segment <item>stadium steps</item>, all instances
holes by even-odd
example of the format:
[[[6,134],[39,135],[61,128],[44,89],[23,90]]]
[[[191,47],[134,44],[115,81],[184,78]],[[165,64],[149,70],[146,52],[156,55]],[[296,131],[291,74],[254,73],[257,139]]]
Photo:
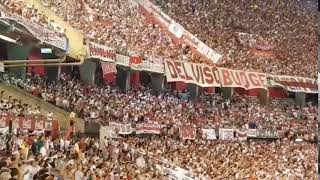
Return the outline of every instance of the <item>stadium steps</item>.
[[[40,98],[34,96],[23,90],[19,88],[2,81],[0,81],[0,92],[4,91],[3,97],[7,99],[10,96],[15,99],[21,100],[22,104],[29,104],[33,106],[40,106],[40,110],[42,115],[47,116],[48,112],[52,112],[54,116],[53,115],[54,120],[58,120],[60,125],[60,130],[64,131],[65,130],[69,127],[69,122],[70,118],[69,117],[70,113],[63,110],[47,102],[46,102]],[[76,122],[76,127],[80,132],[84,132],[84,120],[78,118],[74,121]]]

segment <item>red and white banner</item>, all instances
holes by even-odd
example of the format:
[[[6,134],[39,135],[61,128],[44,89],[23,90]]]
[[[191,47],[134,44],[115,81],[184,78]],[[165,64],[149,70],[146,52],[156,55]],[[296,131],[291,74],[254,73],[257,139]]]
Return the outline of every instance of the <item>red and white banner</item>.
[[[247,90],[250,89],[254,89],[258,88],[267,89],[267,74],[263,73],[253,72],[244,71],[240,70],[235,70],[223,68],[218,68],[220,77],[221,77],[221,86],[224,87],[238,87],[243,88]]]
[[[272,75],[268,75],[269,85],[270,86],[279,86],[287,90],[287,91],[296,92],[314,93],[318,93],[318,87],[317,80],[309,78],[297,77],[290,76]]]
[[[203,64],[198,64],[179,61],[177,61],[165,60],[165,73],[167,80],[167,82],[171,82],[182,81],[186,83],[189,83],[196,84],[202,87],[220,87],[221,85],[218,71],[216,67],[211,66]]]
[[[236,129],[236,135],[238,140],[241,141],[246,141],[247,139],[247,131],[245,130]]]
[[[240,87],[246,89],[251,89],[260,88],[267,89],[267,76],[265,73],[249,72],[239,70],[235,70],[223,68],[219,68],[203,64],[199,64],[177,61],[165,60],[165,72],[168,82],[172,82],[181,81],[188,83],[196,84],[202,87]]]
[[[196,137],[196,128],[191,126],[180,126],[179,129],[179,133],[181,138],[184,139],[189,139],[194,140]]]
[[[203,138],[211,140],[216,139],[217,139],[216,134],[216,133],[215,129],[202,129]]]
[[[106,46],[91,42],[89,44],[88,53],[90,58],[96,58],[102,60],[100,61],[115,62],[116,58],[116,53],[114,49]]]
[[[219,129],[219,139],[222,140],[234,140],[234,129]]]
[[[144,123],[140,124],[137,124],[135,130],[137,135],[138,134],[159,134],[161,133],[161,129],[162,129],[161,125],[152,124],[148,123]]]
[[[20,117],[8,115],[0,115],[0,128],[6,127],[9,126],[10,120],[12,123],[12,127],[15,128],[19,128],[23,130],[42,130],[51,131],[52,129],[52,122],[50,121],[48,121],[43,118],[30,118]]]
[[[119,134],[131,134],[133,131],[131,124],[123,124],[112,122],[110,122],[109,125],[110,126],[118,130]]]
[[[101,65],[103,73],[103,75],[106,75],[111,73],[115,73],[117,72],[116,65],[115,63],[105,62],[101,61]]]

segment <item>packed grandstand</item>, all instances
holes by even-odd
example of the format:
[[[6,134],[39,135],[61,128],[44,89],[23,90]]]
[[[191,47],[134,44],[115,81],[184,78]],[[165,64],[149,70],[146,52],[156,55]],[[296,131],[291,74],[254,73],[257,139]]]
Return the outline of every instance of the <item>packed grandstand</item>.
[[[0,0],[0,180],[56,180],[108,180],[133,179],[140,180],[171,179],[206,180],[243,179],[258,180],[317,179],[318,105],[316,2],[304,0],[299,1],[285,0],[277,1],[159,0]]]

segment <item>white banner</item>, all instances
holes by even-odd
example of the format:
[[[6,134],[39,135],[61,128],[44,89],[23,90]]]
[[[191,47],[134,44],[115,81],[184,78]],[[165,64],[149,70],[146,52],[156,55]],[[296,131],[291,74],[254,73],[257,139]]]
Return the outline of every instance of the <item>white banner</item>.
[[[141,68],[141,70],[146,71],[158,73],[163,74],[164,72],[164,64],[162,63],[163,64],[149,62],[147,61],[143,61],[140,66]]]
[[[101,65],[103,74],[104,75],[111,73],[115,73],[117,72],[116,65],[115,63],[105,62],[101,61]]]
[[[173,34],[178,38],[180,39],[183,35],[183,28],[178,24],[173,21],[172,20],[169,26],[169,31]]]
[[[216,134],[215,129],[202,129],[202,133],[204,137],[204,138],[212,140],[213,139],[217,139],[216,136]]]
[[[224,140],[234,140],[234,129],[219,129],[219,139]]]
[[[116,64],[119,65],[125,66],[128,67],[130,66],[130,57],[128,56],[117,54],[116,55]]]
[[[256,137],[257,135],[257,129],[247,129],[247,137]]]
[[[123,124],[112,122],[110,122],[109,125],[110,126],[118,130],[119,134],[126,134],[124,135],[128,134],[131,134],[133,131],[131,124]]]

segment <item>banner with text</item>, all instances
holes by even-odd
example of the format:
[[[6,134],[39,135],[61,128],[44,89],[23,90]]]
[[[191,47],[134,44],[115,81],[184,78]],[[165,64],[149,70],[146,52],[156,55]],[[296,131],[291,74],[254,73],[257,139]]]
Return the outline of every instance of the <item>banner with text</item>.
[[[224,87],[238,87],[243,88],[247,90],[250,89],[254,89],[258,88],[267,89],[267,74],[263,73],[253,72],[244,71],[240,70],[235,70],[223,68],[218,68],[219,74],[221,78],[221,86]]]
[[[141,124],[137,124],[135,130],[137,135],[138,134],[160,134],[161,132],[162,127],[160,125],[147,123],[143,123]]]
[[[287,90],[287,91],[296,92],[314,93],[318,93],[318,87],[317,80],[309,78],[297,77],[290,76],[276,75],[268,75],[268,80],[269,86],[279,86]]]
[[[222,140],[234,140],[234,129],[219,129],[219,139]]]
[[[179,129],[180,138],[185,139],[183,140],[189,139],[194,140],[196,137],[196,128],[191,126],[180,126]]]
[[[221,86],[219,74],[217,68],[215,67],[203,64],[198,64],[179,61],[177,61],[165,60],[165,74],[168,82],[172,82],[181,81],[188,83],[196,84],[202,87],[219,87]]]
[[[46,118],[29,118],[21,117],[6,115],[0,115],[0,128],[6,127],[9,126],[10,120],[12,123],[12,127],[15,128],[19,128],[23,130],[44,130],[51,131],[52,129],[52,121],[48,121],[44,119]]]
[[[105,62],[101,61],[101,66],[103,73],[103,75],[106,75],[111,73],[115,73],[117,72],[116,65],[115,63]]]
[[[102,60],[100,61],[115,62],[116,58],[116,53],[114,49],[106,46],[95,43],[90,42],[88,48],[89,59],[90,58],[96,58]]]
[[[110,122],[109,125],[110,126],[116,129],[114,130],[120,134],[125,134],[123,135],[130,134],[134,131],[133,130],[131,124],[123,124],[112,122]]]
[[[215,129],[202,129],[203,138],[211,140],[217,139],[216,134],[216,133]]]

